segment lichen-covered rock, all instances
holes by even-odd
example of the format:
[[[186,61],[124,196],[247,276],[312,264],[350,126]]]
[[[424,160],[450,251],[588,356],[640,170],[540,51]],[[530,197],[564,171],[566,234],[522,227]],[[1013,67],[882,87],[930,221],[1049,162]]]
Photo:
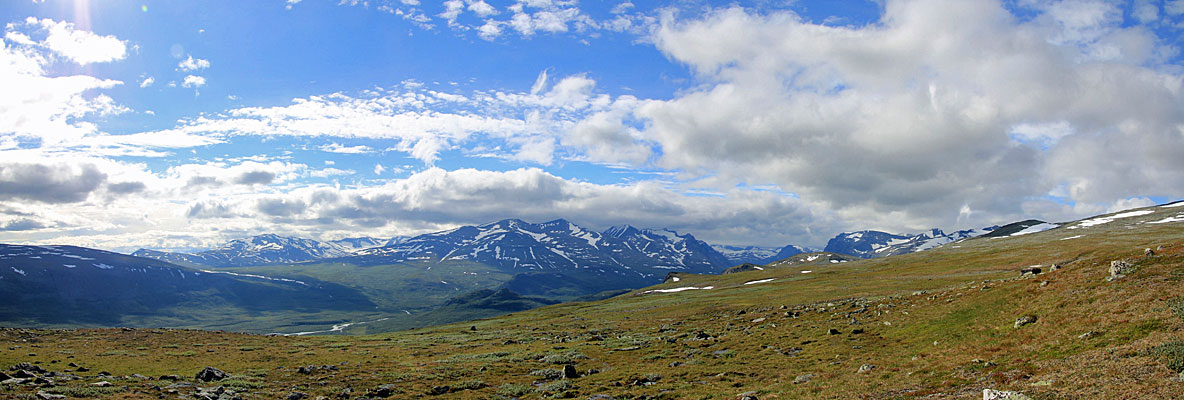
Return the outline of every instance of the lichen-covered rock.
[[[989,389],[984,389],[983,394],[983,400],[1030,400],[1029,397],[1018,392],[1012,391],[1001,391]]]
[[[1037,321],[1037,317],[1034,315],[1027,315],[1018,317],[1014,324],[1014,328],[1019,328],[1026,325],[1033,323]]]

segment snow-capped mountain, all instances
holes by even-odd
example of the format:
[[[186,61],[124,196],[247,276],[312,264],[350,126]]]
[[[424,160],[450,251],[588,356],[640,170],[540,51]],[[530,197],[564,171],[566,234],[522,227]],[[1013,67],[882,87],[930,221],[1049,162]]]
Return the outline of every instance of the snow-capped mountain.
[[[354,238],[345,238],[327,242],[347,251],[355,251],[384,246],[391,241],[400,239],[402,237],[397,237],[393,239],[382,239],[371,237],[358,237]]]
[[[712,248],[719,252],[729,259],[730,264],[734,265],[738,265],[746,263],[757,264],[764,264],[770,259],[777,255],[780,249],[770,247],[748,246],[712,245]]]
[[[198,265],[214,267],[230,267],[292,263],[347,256],[351,254],[349,250],[339,245],[301,238],[279,236],[274,234],[266,234],[230,241],[216,249],[192,253],[171,253],[142,249],[132,253],[133,256],[151,258],[186,265]]]
[[[823,251],[851,255],[863,258],[876,258],[909,253],[926,250],[948,243],[982,235],[990,232],[997,227],[963,230],[947,234],[940,229],[935,229],[914,235],[896,234],[870,230],[842,233],[831,239]]]
[[[603,233],[585,229],[563,219],[536,224],[514,219],[508,219],[484,225],[460,227],[452,230],[417,236],[396,244],[357,252],[358,257],[378,258],[369,262],[419,262],[470,261],[495,266],[507,271],[588,271],[603,274],[662,276],[669,270],[699,273],[715,273],[727,266],[730,261],[705,243],[688,234],[681,235],[667,230],[643,230],[628,226],[612,228]]]

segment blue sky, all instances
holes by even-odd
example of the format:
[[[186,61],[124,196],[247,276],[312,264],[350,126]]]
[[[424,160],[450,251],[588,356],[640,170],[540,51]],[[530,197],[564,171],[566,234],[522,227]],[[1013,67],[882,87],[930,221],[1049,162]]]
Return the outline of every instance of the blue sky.
[[[217,4],[186,1],[10,1],[0,12],[5,24],[0,69],[0,146],[0,241],[77,244],[117,250],[200,248],[245,235],[270,232],[316,238],[409,235],[508,218],[538,221],[562,217],[595,230],[619,224],[674,228],[722,244],[819,245],[841,230],[880,229],[898,232],[979,227],[1029,218],[1058,221],[1178,199],[1184,186],[1184,71],[1180,50],[1184,1],[888,1],[618,2],[559,0],[358,1],[280,0]]]

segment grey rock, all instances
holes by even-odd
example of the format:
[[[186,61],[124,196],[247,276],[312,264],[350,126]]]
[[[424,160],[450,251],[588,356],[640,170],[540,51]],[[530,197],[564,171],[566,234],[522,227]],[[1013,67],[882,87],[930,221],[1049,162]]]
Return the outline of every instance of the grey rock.
[[[804,374],[796,377],[795,378],[793,382],[795,384],[799,384],[806,383],[810,381],[814,378],[814,374]]]
[[[58,394],[53,394],[42,391],[38,391],[35,395],[36,398],[42,400],[55,400],[66,399],[66,396]]]
[[[1025,325],[1031,324],[1037,321],[1037,317],[1034,315],[1027,315],[1018,317],[1014,324],[1014,328],[1019,328]]]
[[[207,382],[221,380],[227,378],[228,376],[225,372],[213,367],[208,366],[199,371],[195,376],[195,378],[200,381]]]
[[[1109,272],[1112,278],[1116,279],[1122,275],[1126,275],[1134,270],[1134,266],[1126,260],[1115,260],[1110,263]]]
[[[288,394],[285,398],[285,400],[300,400],[304,399],[308,397],[308,394],[302,392],[294,391]]]
[[[873,365],[869,364],[862,364],[857,371],[857,373],[864,373],[869,372],[877,368]]]
[[[1150,248],[1145,248],[1144,252],[1145,256],[1153,256],[1156,254],[1155,251]]]
[[[1029,397],[1018,392],[1012,391],[1001,391],[989,389],[983,389],[983,400],[1030,400]]]
[[[113,384],[107,381],[101,381],[89,384],[89,386],[98,387],[109,387],[113,386]]]

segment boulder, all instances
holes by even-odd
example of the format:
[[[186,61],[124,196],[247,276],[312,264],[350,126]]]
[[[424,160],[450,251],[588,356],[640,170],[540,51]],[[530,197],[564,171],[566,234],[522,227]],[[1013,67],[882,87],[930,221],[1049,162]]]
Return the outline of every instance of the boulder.
[[[305,393],[296,391],[293,391],[288,394],[285,398],[285,400],[301,400],[306,398],[309,396]]]
[[[205,382],[216,381],[224,379],[228,377],[226,373],[218,369],[213,367],[207,366],[197,373],[195,377],[197,380]]]
[[[89,384],[89,386],[98,387],[109,387],[113,386],[113,384],[107,381],[101,381]]]
[[[1155,255],[1155,251],[1150,248],[1145,248],[1144,252],[1145,256],[1153,256]]]
[[[36,398],[40,400],[55,400],[66,399],[66,395],[54,394],[49,393],[42,391],[38,391],[35,395]]]
[[[566,364],[563,368],[563,372],[564,378],[571,379],[579,378],[580,376],[574,366],[570,364]]]
[[[857,373],[864,373],[869,372],[877,368],[873,365],[869,364],[862,364],[857,371]]]
[[[1029,266],[1031,267],[1022,268],[1020,271],[1022,276],[1034,276],[1040,274],[1042,270],[1041,266]]]
[[[806,383],[810,381],[814,378],[814,374],[804,374],[796,377],[795,378],[793,382],[795,384],[799,384]]]
[[[1030,400],[1029,397],[1018,392],[1012,391],[1001,391],[989,389],[983,389],[983,400]]]
[[[1110,276],[1110,280],[1118,279],[1134,270],[1134,266],[1126,260],[1115,260],[1111,262],[1109,269]]]
[[[1026,325],[1033,323],[1037,321],[1037,317],[1034,315],[1027,315],[1018,317],[1014,324],[1014,328],[1019,328]]]

